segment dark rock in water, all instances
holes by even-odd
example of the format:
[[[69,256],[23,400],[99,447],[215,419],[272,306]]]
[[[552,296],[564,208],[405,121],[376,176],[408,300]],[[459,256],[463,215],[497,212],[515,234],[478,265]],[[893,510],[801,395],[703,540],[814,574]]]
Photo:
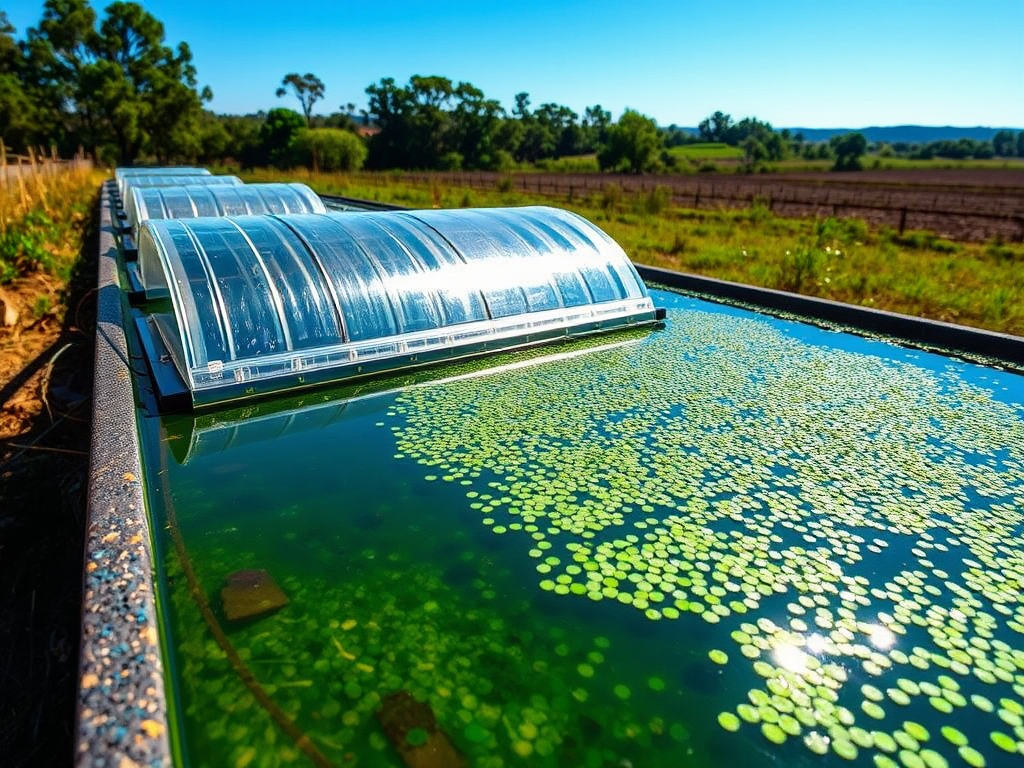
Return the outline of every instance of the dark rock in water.
[[[234,572],[227,577],[226,584],[221,593],[225,615],[231,621],[257,617],[275,611],[289,603],[288,598],[265,569],[247,569]]]
[[[447,737],[439,728],[436,717],[428,704],[419,701],[406,691],[399,691],[384,698],[377,713],[377,718],[387,738],[399,753],[408,768],[465,768],[466,762]]]

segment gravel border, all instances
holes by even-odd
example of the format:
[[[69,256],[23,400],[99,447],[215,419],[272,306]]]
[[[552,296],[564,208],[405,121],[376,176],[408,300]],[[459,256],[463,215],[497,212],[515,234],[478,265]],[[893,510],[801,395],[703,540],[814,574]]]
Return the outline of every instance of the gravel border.
[[[117,768],[171,765],[162,659],[154,593],[151,534],[145,507],[132,378],[124,329],[123,295],[118,282],[117,248],[114,235],[110,181],[101,191],[94,394],[83,590],[83,606],[75,764],[82,767]]]

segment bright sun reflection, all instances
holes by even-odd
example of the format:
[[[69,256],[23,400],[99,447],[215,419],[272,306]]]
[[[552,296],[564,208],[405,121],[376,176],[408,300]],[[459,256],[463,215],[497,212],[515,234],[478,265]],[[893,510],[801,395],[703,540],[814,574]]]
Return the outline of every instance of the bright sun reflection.
[[[806,640],[806,644],[808,649],[812,654],[817,655],[823,652],[827,645],[827,639],[822,635],[818,633],[815,633],[808,636]]]
[[[888,650],[895,644],[896,638],[894,634],[888,628],[881,625],[869,625],[867,634],[869,641],[876,649],[883,650]]]
[[[807,671],[807,663],[808,655],[798,647],[787,643],[783,643],[776,647],[773,652],[773,657],[777,664],[785,669],[794,673],[801,674]]]

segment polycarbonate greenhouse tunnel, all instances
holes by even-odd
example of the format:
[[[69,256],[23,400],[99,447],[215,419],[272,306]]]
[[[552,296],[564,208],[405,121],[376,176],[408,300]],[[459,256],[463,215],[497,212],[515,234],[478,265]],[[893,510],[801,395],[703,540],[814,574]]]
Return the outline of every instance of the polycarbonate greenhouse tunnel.
[[[1024,514],[1024,339],[639,266],[598,228],[573,213],[545,207],[443,211],[370,210],[381,205],[325,196],[327,212],[146,219],[140,223],[139,261],[128,260],[131,236],[117,219],[117,188],[108,182],[102,194],[95,394],[83,606],[77,764],[83,766],[465,768],[766,765],[1009,766],[1024,752]]]
[[[132,198],[132,190],[141,188],[195,186],[231,186],[244,184],[239,177],[231,175],[212,175],[192,174],[188,175],[162,174],[144,174],[124,177],[119,184],[122,190],[121,199],[123,207],[127,208]]]
[[[136,235],[142,222],[152,219],[168,219],[214,217],[269,214],[310,213],[325,213],[327,210],[322,200],[304,183],[282,183],[197,185],[189,183],[183,186],[135,187],[131,189],[131,197],[127,202],[126,211],[128,224]]]
[[[196,406],[269,392],[618,327],[654,323],[656,311],[644,285],[620,247],[582,217],[552,208],[534,208],[446,211],[343,213],[143,221],[140,234],[139,271],[147,299],[170,296],[172,313],[154,313],[141,323],[155,370],[168,354]],[[160,389],[165,400],[179,393]]]
[[[145,167],[138,167],[116,168],[115,173],[115,181],[120,199],[115,204],[123,204],[127,182],[132,179],[140,179],[146,177],[176,177],[180,178],[191,177],[203,177],[212,175],[210,171],[205,168],[180,166],[149,166]]]

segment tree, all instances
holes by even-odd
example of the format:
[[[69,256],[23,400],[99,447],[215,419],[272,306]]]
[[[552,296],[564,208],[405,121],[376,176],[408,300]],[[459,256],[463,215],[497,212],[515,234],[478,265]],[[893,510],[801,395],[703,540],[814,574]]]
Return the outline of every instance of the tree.
[[[355,104],[350,102],[340,106],[338,111],[325,116],[312,116],[312,128],[337,128],[354,133],[358,133],[359,123],[357,116],[358,112]]]
[[[95,26],[96,16],[85,0],[47,0],[39,27],[28,31],[26,86],[40,113],[39,130],[66,142],[99,148],[108,160],[130,165],[140,154],[150,154],[165,162],[172,157],[191,157],[199,147],[197,136],[203,100],[212,98],[208,89],[196,92],[196,74],[188,45],[180,44],[175,51],[163,44],[164,26],[135,2],[115,2],[108,6],[98,30]]]
[[[598,153],[598,162],[602,171],[608,170],[612,171],[625,170],[635,173],[641,173],[655,169],[658,162],[658,151],[660,147],[660,138],[656,122],[634,110],[627,109],[616,124],[609,126],[607,143]]]
[[[757,169],[757,165],[769,159],[769,152],[765,145],[757,138],[753,135],[749,135],[742,143],[742,147],[744,151],[744,172],[752,172]]]
[[[306,126],[302,116],[292,110],[284,108],[276,108],[269,111],[264,122],[259,131],[262,158],[262,162],[268,162],[279,167],[288,167],[293,164],[292,147],[293,136]]]
[[[535,120],[543,126],[553,142],[551,154],[555,158],[582,153],[583,134],[578,122],[578,115],[568,107],[554,103],[544,103],[534,113]]]
[[[1016,140],[1016,153],[1018,157],[1024,157],[1024,131],[1020,131],[1017,135]]]
[[[75,140],[93,149],[92,115],[87,104],[78,104],[81,73],[92,55],[90,46],[95,36],[96,15],[85,0],[46,0],[38,27],[29,29],[23,49],[25,56],[25,89],[35,107],[35,141],[43,140],[55,141],[65,152]]]
[[[15,41],[13,35],[15,29],[10,23],[5,13],[0,10],[0,138],[8,148],[23,149],[30,144],[35,123],[34,105],[23,87],[23,78],[25,66],[25,56]]]
[[[733,123],[731,116],[720,111],[716,111],[715,113],[701,121],[698,126],[698,131],[702,140],[706,142],[716,142],[731,143],[729,133]]]
[[[599,104],[585,108],[581,124],[583,138],[581,150],[585,152],[593,152],[607,141],[607,130],[611,123],[611,113],[603,108]]]
[[[321,128],[313,129],[301,128],[292,137],[291,148],[296,159],[311,166],[313,170],[332,171],[355,171],[361,168],[366,158],[367,150],[362,140],[352,132],[335,128]]]
[[[588,128],[580,122],[577,114],[568,107],[554,103],[545,103],[531,113],[529,95],[522,91],[514,96],[515,104],[512,113],[519,123],[518,143],[510,149],[518,161],[534,162],[544,158],[578,154],[595,149],[595,143],[591,140],[599,128],[588,132]],[[611,116],[596,105],[587,117],[606,126]]]
[[[289,73],[282,80],[282,85],[276,89],[276,96],[281,97],[287,95],[289,86],[295,95],[299,99],[306,122],[307,127],[311,127],[311,112],[314,104],[324,97],[325,88],[324,84],[318,77],[311,73],[300,75],[296,73]]]
[[[238,161],[243,167],[250,168],[266,165],[269,161],[265,152],[261,135],[261,131],[266,119],[266,114],[261,113],[243,116],[220,116],[216,119],[226,132],[228,136],[226,153],[218,156],[222,158],[229,157]]]
[[[393,78],[385,78],[365,89],[369,97],[368,114],[381,130],[370,141],[369,165],[376,168],[396,167],[434,169],[443,167],[442,157],[458,150],[452,145],[451,116],[449,109],[457,93],[450,79],[442,77],[414,75],[406,86],[397,86]],[[464,96],[468,96],[470,91],[464,89]]]
[[[836,157],[833,170],[840,171],[852,171],[861,169],[860,159],[867,148],[867,141],[863,134],[855,132],[834,136],[830,140],[829,144]]]
[[[992,147],[995,155],[999,156],[1010,157],[1016,154],[1015,139],[1012,131],[1006,130],[1000,130],[992,137]]]
[[[233,137],[228,129],[225,121],[210,111],[204,110],[201,115],[197,131],[198,149],[196,156],[198,160],[204,163],[222,161],[233,154],[237,146],[233,141]]]
[[[450,138],[448,144],[453,152],[458,152],[463,167],[471,169],[493,169],[498,163],[496,140],[498,126],[505,112],[496,100],[486,98],[481,90],[469,83],[460,82],[454,90],[454,95],[457,100],[451,113]]]

